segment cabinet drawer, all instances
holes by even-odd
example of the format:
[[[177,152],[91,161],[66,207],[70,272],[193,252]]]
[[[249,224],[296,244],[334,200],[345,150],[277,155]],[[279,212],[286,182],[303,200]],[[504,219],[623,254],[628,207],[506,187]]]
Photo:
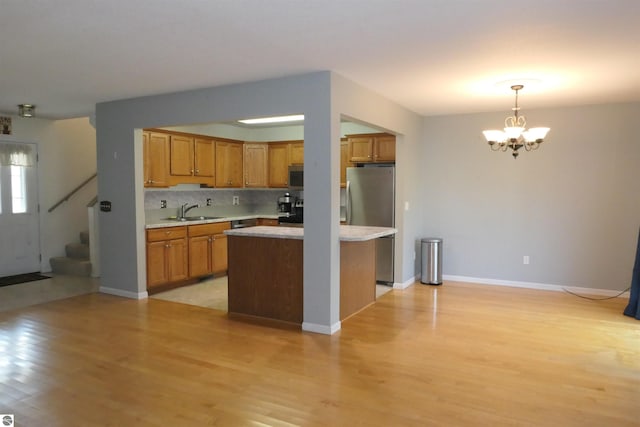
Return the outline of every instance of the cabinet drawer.
[[[183,238],[187,236],[187,226],[180,226],[178,227],[167,227],[155,229],[147,229],[147,242],[152,242],[168,240],[173,239]]]
[[[200,224],[196,225],[188,226],[189,237],[193,237],[211,235],[224,233],[222,232],[231,228],[230,222],[225,222],[214,223],[204,224]]]

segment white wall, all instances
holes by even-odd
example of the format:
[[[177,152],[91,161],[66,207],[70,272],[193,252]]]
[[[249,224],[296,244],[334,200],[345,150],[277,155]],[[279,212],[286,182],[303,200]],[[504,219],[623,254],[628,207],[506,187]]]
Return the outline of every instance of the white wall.
[[[443,274],[474,278],[605,289],[624,289],[629,286],[640,220],[640,146],[637,135],[637,121],[640,116],[640,103],[632,103],[523,111],[530,126],[549,126],[551,131],[540,149],[534,152],[522,152],[515,161],[509,153],[491,152],[481,133],[483,129],[499,127],[508,112],[424,118],[424,167],[415,181],[422,183],[421,197],[424,201],[423,235],[444,238]],[[530,256],[530,265],[523,265],[524,255]]]
[[[42,259],[41,268],[43,272],[51,271],[49,258],[55,256],[63,256],[65,243],[79,241],[79,232],[87,230],[88,224],[87,204],[97,193],[97,185],[95,180],[91,182],[69,200],[49,214],[48,209],[61,198],[86,179],[96,172],[96,139],[95,130],[90,124],[88,118],[81,118],[55,121],[37,118],[23,118],[12,116],[13,137],[18,140],[37,143],[39,156],[38,171],[39,200],[40,208],[40,235]]]

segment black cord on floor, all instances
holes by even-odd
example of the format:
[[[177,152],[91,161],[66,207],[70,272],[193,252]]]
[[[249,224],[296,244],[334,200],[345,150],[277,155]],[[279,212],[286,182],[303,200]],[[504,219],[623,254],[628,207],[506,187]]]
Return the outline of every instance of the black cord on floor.
[[[565,292],[575,296],[578,297],[589,300],[598,301],[613,299],[618,297],[624,293],[630,290],[630,286],[616,295],[615,296],[600,298],[594,298],[581,295],[572,292],[565,288],[562,288]]]

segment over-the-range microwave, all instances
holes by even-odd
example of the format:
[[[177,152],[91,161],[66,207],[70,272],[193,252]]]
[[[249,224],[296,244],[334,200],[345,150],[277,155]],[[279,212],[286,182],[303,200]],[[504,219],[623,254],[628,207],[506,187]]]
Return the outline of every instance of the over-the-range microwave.
[[[292,190],[302,190],[304,183],[304,169],[303,165],[290,165],[288,171],[288,188]]]

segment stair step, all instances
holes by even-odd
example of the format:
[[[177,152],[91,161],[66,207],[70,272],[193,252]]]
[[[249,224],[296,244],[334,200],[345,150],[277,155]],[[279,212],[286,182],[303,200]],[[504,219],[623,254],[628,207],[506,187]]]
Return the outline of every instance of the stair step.
[[[88,244],[80,243],[70,243],[65,246],[65,252],[67,257],[75,259],[84,260],[88,260],[90,257],[90,248]]]
[[[91,264],[89,260],[74,259],[67,257],[52,257],[50,260],[50,264],[52,268],[52,272],[56,274],[60,274],[78,276],[91,276]]]
[[[87,231],[82,231],[84,232],[80,232],[80,242],[84,244],[89,244],[89,232]]]

